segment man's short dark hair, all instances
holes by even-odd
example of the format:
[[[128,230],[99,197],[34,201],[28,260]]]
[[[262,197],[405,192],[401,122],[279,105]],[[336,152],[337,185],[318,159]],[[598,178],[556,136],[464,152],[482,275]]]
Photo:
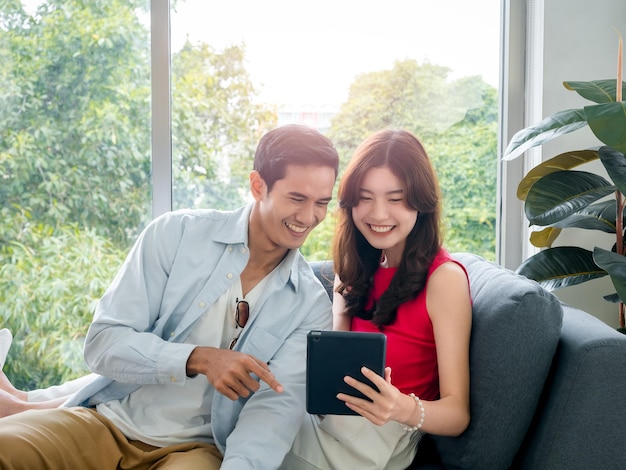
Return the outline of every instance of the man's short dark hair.
[[[258,171],[270,191],[275,182],[285,177],[287,165],[310,166],[325,166],[333,168],[337,178],[339,159],[338,154],[331,141],[316,130],[306,126],[294,124],[289,124],[272,130],[265,134],[260,140],[255,153],[253,170]]]

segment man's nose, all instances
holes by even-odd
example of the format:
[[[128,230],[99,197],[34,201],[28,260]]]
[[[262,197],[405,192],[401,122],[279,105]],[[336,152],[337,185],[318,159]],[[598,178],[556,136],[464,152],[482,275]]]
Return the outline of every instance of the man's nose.
[[[316,219],[315,204],[305,204],[297,214],[298,220],[301,224],[309,226],[309,225],[313,225]]]

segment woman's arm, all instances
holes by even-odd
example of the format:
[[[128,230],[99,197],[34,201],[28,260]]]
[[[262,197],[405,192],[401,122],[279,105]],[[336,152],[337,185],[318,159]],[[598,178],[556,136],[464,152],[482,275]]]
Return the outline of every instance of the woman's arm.
[[[333,300],[332,304],[333,324],[333,330],[342,330],[346,331],[350,330],[350,318],[345,312],[345,301],[343,297],[338,293],[335,290],[340,283],[338,276],[335,276],[333,290]]]
[[[363,374],[374,383],[380,392],[352,378],[347,378],[345,382],[369,397],[372,402],[340,393],[337,398],[345,401],[347,406],[377,425],[381,425],[393,420],[411,427],[419,425],[424,432],[438,435],[455,436],[461,434],[469,425],[469,342],[471,330],[471,303],[468,282],[464,271],[457,263],[445,262],[430,276],[427,286],[427,307],[432,321],[437,351],[440,391],[440,398],[432,401],[420,400],[425,414],[422,420],[420,407],[414,398],[401,392],[392,384],[391,369],[386,367],[384,379],[369,369],[363,368]]]
[[[423,403],[425,414],[423,428],[424,432],[440,435],[457,436],[467,428],[470,419],[469,404],[469,346],[471,330],[471,301],[467,277],[463,269],[454,262],[445,262],[431,276],[427,285],[427,305],[433,328],[437,352],[440,392],[440,399]],[[407,424],[412,425],[417,424],[419,416],[415,413]]]

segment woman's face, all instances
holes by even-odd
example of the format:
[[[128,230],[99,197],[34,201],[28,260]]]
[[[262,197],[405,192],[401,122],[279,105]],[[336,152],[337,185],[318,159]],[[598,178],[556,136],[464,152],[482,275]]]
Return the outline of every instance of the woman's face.
[[[407,237],[417,221],[418,211],[407,207],[404,186],[388,167],[368,169],[359,188],[359,204],[352,208],[352,216],[356,226],[370,244],[374,247],[384,251],[389,266],[398,266],[402,256]]]

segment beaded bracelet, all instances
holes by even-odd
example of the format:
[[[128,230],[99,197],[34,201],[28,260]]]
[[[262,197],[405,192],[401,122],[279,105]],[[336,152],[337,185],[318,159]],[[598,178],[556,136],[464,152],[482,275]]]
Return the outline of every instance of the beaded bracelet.
[[[420,419],[418,424],[414,426],[409,426],[402,423],[399,423],[402,429],[407,432],[413,432],[419,430],[422,426],[424,421],[425,415],[423,404],[419,397],[415,396],[412,392],[409,396],[413,398],[416,403],[420,413]]]

